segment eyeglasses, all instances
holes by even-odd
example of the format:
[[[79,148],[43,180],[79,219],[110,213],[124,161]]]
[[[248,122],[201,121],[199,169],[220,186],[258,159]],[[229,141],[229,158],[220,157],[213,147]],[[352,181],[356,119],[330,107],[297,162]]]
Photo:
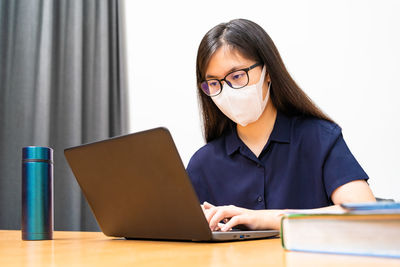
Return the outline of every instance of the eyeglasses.
[[[258,62],[251,66],[247,68],[234,71],[227,74],[224,78],[219,80],[217,79],[212,79],[206,80],[201,83],[201,88],[204,93],[209,96],[215,96],[221,93],[223,87],[222,85],[222,81],[225,81],[231,88],[235,89],[239,89],[245,87],[249,82],[249,77],[248,72],[252,69],[263,64]]]

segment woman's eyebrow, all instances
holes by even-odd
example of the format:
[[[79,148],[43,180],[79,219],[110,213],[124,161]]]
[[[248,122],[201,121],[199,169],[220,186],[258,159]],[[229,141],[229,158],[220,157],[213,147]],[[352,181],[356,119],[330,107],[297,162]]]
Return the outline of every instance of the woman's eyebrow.
[[[246,68],[247,65],[238,65],[240,66],[235,66],[233,67],[229,70],[228,70],[224,76],[234,71]],[[207,74],[206,77],[206,79],[210,79],[211,77],[211,79],[218,78],[218,77],[213,75]]]

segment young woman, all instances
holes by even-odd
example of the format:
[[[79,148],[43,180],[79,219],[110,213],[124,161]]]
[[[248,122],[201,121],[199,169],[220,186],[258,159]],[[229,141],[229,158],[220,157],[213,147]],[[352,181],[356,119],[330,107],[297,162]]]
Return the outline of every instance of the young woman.
[[[207,144],[198,150],[192,157],[188,165],[187,170],[199,198],[211,229],[226,231],[236,226],[244,226],[250,229],[280,229],[280,217],[288,209],[318,209],[321,211],[339,208],[337,205],[344,202],[355,202],[376,201],[366,181],[368,177],[349,150],[343,138],[340,127],[319,109],[299,87],[291,77],[284,65],[277,49],[267,33],[257,24],[248,20],[239,19],[220,24],[210,30],[201,41],[198,51],[196,67],[198,92],[202,114],[204,133]]]

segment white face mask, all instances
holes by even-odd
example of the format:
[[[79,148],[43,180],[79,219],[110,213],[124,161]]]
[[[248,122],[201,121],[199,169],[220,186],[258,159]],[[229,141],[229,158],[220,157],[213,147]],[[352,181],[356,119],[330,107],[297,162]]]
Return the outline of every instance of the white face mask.
[[[264,110],[268,101],[271,82],[269,84],[265,98],[263,100],[263,86],[266,73],[266,69],[264,65],[260,79],[256,84],[237,89],[232,88],[225,82],[222,90],[219,95],[211,97],[213,101],[224,114],[233,121],[243,126],[244,126],[255,121],[260,117]]]

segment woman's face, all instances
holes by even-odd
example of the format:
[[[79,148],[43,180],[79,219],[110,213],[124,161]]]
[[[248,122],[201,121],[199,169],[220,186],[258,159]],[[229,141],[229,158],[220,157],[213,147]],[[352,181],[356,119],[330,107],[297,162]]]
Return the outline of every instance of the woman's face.
[[[224,45],[215,52],[210,59],[205,75],[205,79],[222,79],[229,73],[236,70],[247,68],[256,63],[256,61],[243,57],[240,52],[229,47]],[[248,72],[249,76],[249,81],[248,85],[252,85],[257,83],[260,78],[263,66],[262,65],[252,69]],[[270,82],[270,77],[267,73],[263,87],[263,99],[265,98],[268,87],[268,83]]]

